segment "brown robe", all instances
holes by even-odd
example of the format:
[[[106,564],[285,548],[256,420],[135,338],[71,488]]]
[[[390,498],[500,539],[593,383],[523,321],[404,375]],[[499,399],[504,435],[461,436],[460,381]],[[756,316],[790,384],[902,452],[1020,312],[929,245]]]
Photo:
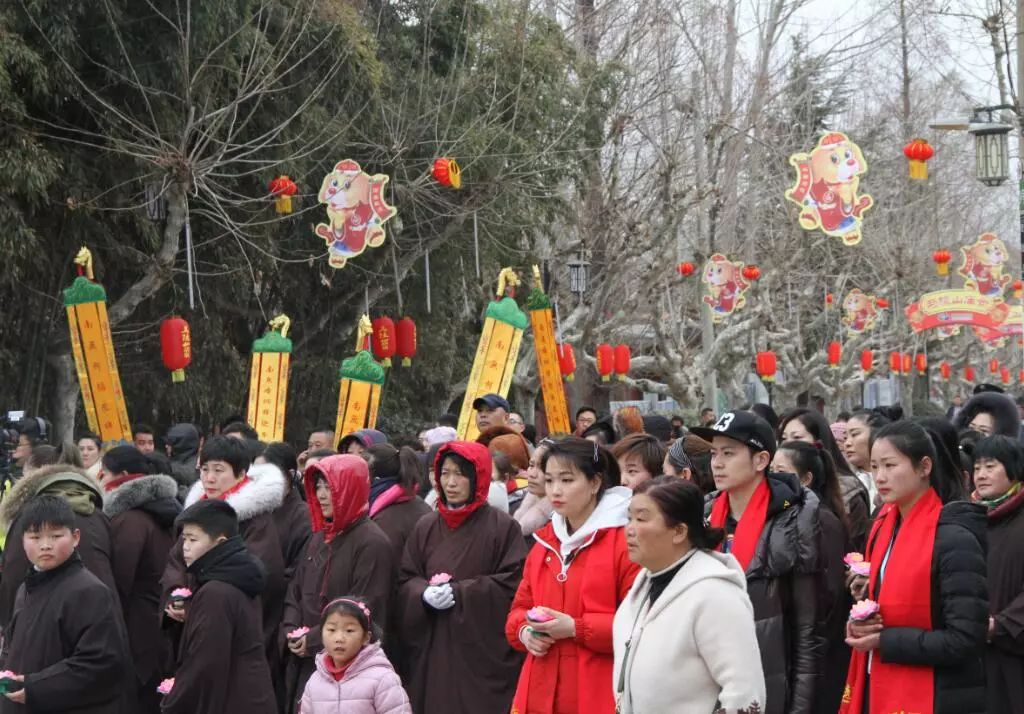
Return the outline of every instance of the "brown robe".
[[[177,484],[171,476],[153,475],[138,478],[123,484],[105,495],[104,512],[109,516],[116,550],[113,573],[122,609],[131,651],[139,700],[136,706],[138,712],[158,712],[160,701],[156,688],[162,678],[162,668],[170,655],[160,631],[161,609],[161,594],[160,579],[166,566],[169,552],[174,544],[173,523],[181,508],[177,498]]]
[[[392,544],[393,554],[393,562],[397,565],[401,563],[406,541],[420,519],[427,514],[432,513],[432,509],[420,498],[415,497],[410,500],[400,503],[395,503],[386,507],[371,517],[387,536]]]
[[[303,556],[305,547],[311,535],[311,524],[309,511],[307,505],[296,488],[289,485],[288,491],[281,506],[273,512],[273,519],[277,529],[282,548],[282,555],[284,563],[284,576],[286,583],[290,581]]]
[[[6,629],[13,613],[15,600],[19,587],[32,567],[25,553],[22,540],[24,530],[19,517],[26,503],[34,496],[43,493],[60,496],[69,502],[76,514],[76,527],[82,532],[77,550],[86,568],[108,587],[116,601],[117,591],[112,569],[113,549],[109,519],[102,511],[102,492],[98,483],[83,471],[63,464],[40,468],[19,480],[0,504],[0,522],[9,525],[0,568],[0,629]]]
[[[990,615],[995,621],[994,631],[987,647],[986,669],[988,698],[987,707],[989,714],[1019,714],[1024,711],[1024,491],[988,512],[988,542],[987,565]]]
[[[24,714],[28,712],[60,712],[64,714],[130,714],[124,700],[130,679],[123,674],[130,666],[128,645],[118,605],[106,586],[84,567],[76,553],[65,563],[45,573],[35,572],[21,585],[5,645],[4,668],[24,675],[28,707],[14,703],[0,695],[0,711],[4,714]]]
[[[483,504],[453,531],[438,513],[422,518],[408,539],[401,567],[398,602],[401,637],[406,653],[403,676],[415,714],[471,714],[509,712],[523,658],[509,646],[504,635],[505,621],[521,577],[527,551],[520,526],[509,515]],[[451,574],[455,605],[446,611],[435,611],[421,600],[431,576],[442,572]]]
[[[320,622],[322,609],[334,598],[347,595],[363,596],[376,623],[387,623],[389,601],[395,586],[395,565],[392,561],[391,546],[383,531],[368,518],[363,517],[343,533],[335,536],[329,545],[325,543],[323,533],[313,534],[289,588],[282,620],[280,639],[282,651],[286,653],[285,686],[289,712],[296,712],[307,681],[315,670],[314,656],[322,649]],[[288,633],[301,626],[309,627],[306,657],[296,657],[286,648],[285,640]]]
[[[199,583],[189,603],[172,691],[161,702],[164,714],[276,714],[277,706],[262,640],[261,610],[256,594],[264,583],[262,569],[238,538],[232,538],[209,551],[192,565],[189,572]]]

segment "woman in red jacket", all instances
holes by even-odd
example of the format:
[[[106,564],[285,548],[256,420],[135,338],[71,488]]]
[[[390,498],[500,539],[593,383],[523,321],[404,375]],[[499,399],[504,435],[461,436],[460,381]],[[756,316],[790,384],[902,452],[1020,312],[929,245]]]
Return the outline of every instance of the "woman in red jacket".
[[[627,594],[640,568],[629,560],[624,533],[631,491],[619,485],[618,465],[605,449],[587,440],[571,436],[550,446],[542,459],[546,495],[554,509],[552,521],[534,534],[536,542],[527,559],[523,576],[506,623],[506,638],[515,648],[528,654],[520,675],[511,713],[515,714],[610,714],[614,713],[612,625],[615,611]]]

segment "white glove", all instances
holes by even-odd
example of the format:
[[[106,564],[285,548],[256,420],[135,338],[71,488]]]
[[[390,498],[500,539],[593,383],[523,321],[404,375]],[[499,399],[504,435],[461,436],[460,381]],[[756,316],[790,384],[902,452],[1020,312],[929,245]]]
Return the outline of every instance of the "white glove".
[[[428,586],[423,593],[422,598],[425,603],[436,610],[445,610],[454,606],[455,602],[454,594],[450,584],[446,583],[442,585]]]

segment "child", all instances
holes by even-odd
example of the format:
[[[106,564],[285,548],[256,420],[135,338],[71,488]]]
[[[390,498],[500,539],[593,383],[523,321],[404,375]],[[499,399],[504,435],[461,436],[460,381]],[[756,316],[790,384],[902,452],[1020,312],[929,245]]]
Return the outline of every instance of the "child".
[[[13,678],[23,683],[23,688],[6,694],[0,705],[1,712],[64,712],[68,714],[98,714],[124,711],[121,706],[127,679],[123,674],[131,668],[126,636],[118,604],[108,588],[85,568],[76,548],[80,539],[72,508],[64,499],[53,495],[39,495],[28,501],[22,513],[24,551],[34,567],[18,589],[14,614],[5,634],[5,668],[16,673]]]
[[[164,714],[276,714],[276,703],[262,641],[261,611],[258,596],[265,587],[266,577],[261,563],[249,553],[239,534],[238,518],[234,509],[225,501],[210,499],[193,504],[179,516],[176,523],[182,530],[183,557],[189,574],[195,581],[194,591],[187,609],[174,683],[162,704]]]
[[[371,611],[361,599],[350,596],[332,600],[322,611],[320,626],[324,650],[316,656],[316,671],[307,682],[301,701],[299,714],[412,714],[410,703],[399,678],[378,643],[380,628],[372,620]]]

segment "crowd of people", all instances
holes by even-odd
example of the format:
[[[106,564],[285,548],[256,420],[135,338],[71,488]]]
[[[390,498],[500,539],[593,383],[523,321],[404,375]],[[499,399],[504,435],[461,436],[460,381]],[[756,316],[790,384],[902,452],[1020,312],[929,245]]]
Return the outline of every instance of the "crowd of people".
[[[589,406],[576,411],[574,433],[542,437],[503,397],[492,393],[474,401],[479,439],[459,441],[455,417],[446,414],[418,434],[392,437],[372,428],[341,435],[326,427],[311,434],[301,454],[286,443],[265,443],[237,417],[209,436],[192,424],[134,428],[134,443],[105,448],[94,435],[54,445],[44,418],[23,419],[0,501],[0,666],[0,712],[228,714],[586,714],[692,712],[714,714],[1024,713],[1024,452],[1019,405],[995,387],[985,387],[941,416],[904,418],[899,407],[860,409],[827,420],[821,403],[777,413],[762,403],[717,415],[706,407],[695,425],[626,408],[605,416]]]

